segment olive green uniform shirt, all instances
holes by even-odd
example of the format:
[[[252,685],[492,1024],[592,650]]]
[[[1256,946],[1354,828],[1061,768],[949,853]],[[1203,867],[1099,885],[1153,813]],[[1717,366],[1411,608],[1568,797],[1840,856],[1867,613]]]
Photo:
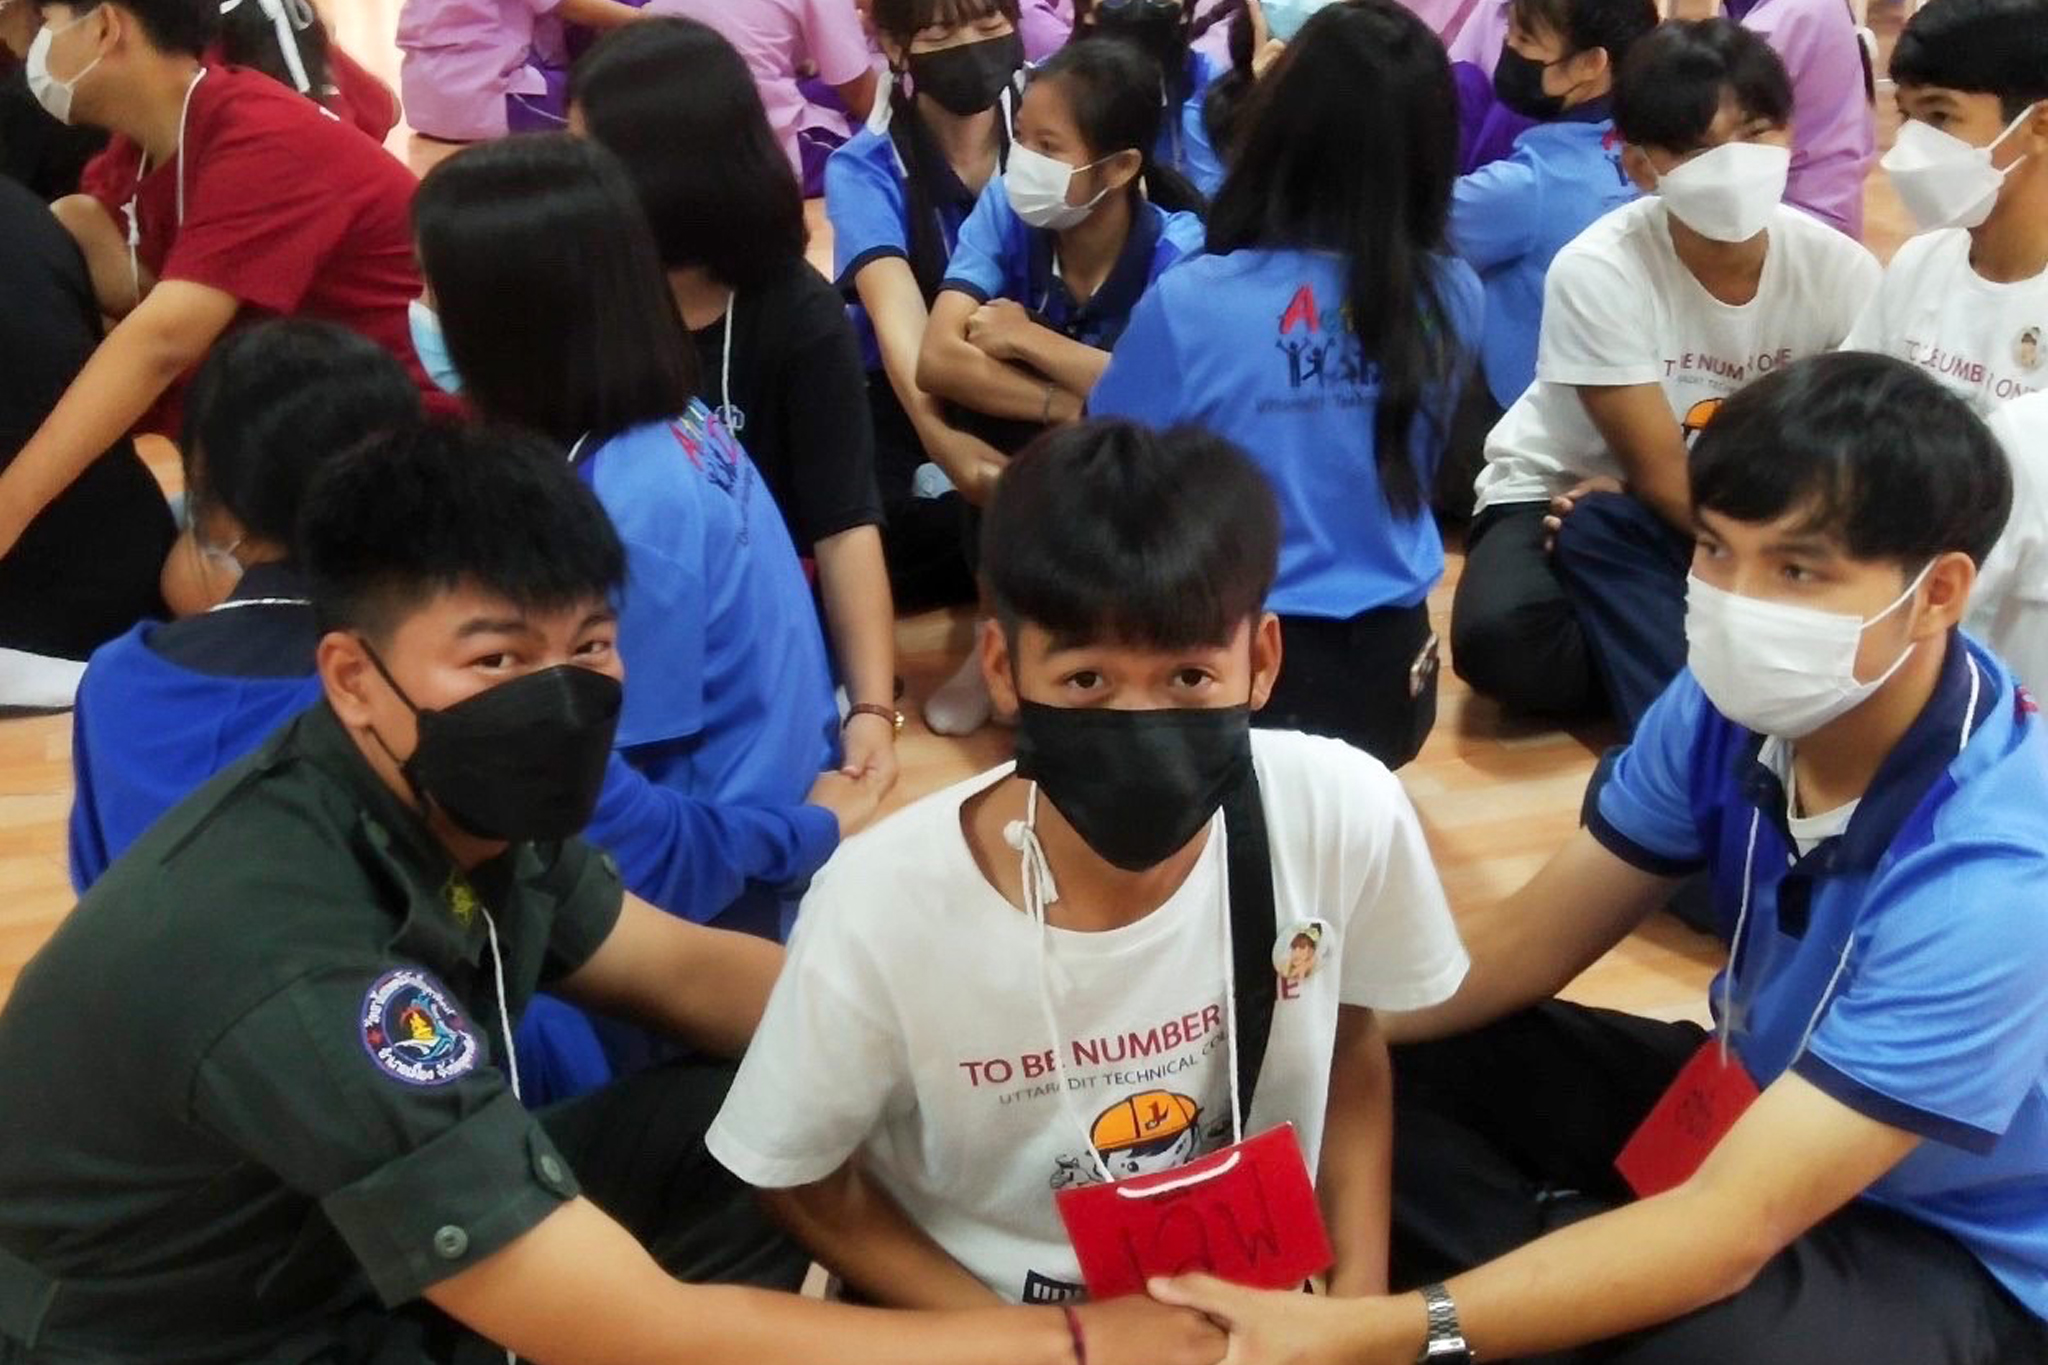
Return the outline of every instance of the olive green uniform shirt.
[[[463,877],[414,812],[383,784],[323,702],[169,813],[95,886],[26,969],[0,1017],[0,1353],[37,1360],[298,1361],[324,1354],[347,1315],[403,1303],[506,1245],[578,1193],[573,1172],[510,1088],[484,908],[494,919],[504,966],[504,1009],[514,1024],[536,988],[583,965],[614,928],[623,898],[612,862],[580,841],[518,847]]]

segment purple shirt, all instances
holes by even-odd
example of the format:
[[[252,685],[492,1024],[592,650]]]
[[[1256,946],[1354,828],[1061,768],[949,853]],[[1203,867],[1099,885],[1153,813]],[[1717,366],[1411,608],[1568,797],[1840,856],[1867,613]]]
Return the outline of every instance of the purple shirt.
[[[506,100],[509,95],[546,96],[550,90],[542,67],[567,67],[566,40],[560,23],[551,16],[561,0],[405,0],[397,28],[397,44],[402,52],[401,91],[406,119],[417,132],[449,141],[470,141],[502,136],[508,132]]]
[[[1727,5],[1730,16],[1766,40],[1780,54],[1794,88],[1793,157],[1786,201],[1859,240],[1862,232],[1865,182],[1876,154],[1874,112],[1867,98],[1862,49],[1854,19],[1843,0],[1751,0],[1747,8],[1738,0]]]
[[[1457,33],[1446,36],[1450,60],[1454,63],[1468,63],[1484,70],[1490,79],[1494,71],[1509,28],[1509,0],[1478,0]]]
[[[818,80],[835,87],[856,80],[875,63],[853,0],[648,0],[647,13],[691,18],[712,27],[728,40],[747,63],[761,97],[771,127],[799,176],[803,172],[797,134],[810,127],[826,128],[842,139],[849,133],[843,114],[811,104],[800,90],[798,68],[807,63],[815,66]]]
[[[1034,63],[1044,60],[1067,43],[1074,24],[1072,0],[1021,0],[1017,27],[1023,44],[1027,61]]]

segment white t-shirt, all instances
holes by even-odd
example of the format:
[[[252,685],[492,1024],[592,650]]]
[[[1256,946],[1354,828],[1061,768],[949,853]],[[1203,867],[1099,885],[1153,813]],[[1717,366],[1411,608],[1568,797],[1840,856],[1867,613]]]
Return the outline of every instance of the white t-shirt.
[[[1736,307],[1713,298],[1677,256],[1664,203],[1653,195],[1615,210],[1596,222],[1557,255],[1546,281],[1535,382],[1497,424],[1486,442],[1487,464],[1476,481],[1477,506],[1544,501],[1592,475],[1622,476],[1623,471],[1594,426],[1574,386],[1619,386],[1659,383],[1689,439],[1705,426],[1721,402],[1759,376],[1803,358],[1838,348],[1878,284],[1881,270],[1867,249],[1806,214],[1781,204],[1770,223],[1769,247],[1755,299]]]
[[[2018,397],[2048,389],[2048,271],[2027,280],[2001,284],[1985,280],[1969,265],[1970,234],[1961,228],[1917,235],[1896,253],[1875,298],[1853,328],[1844,349],[1882,352],[1915,364],[1964,397],[1983,415]]]
[[[2038,693],[2048,694],[2048,393],[2019,398],[1996,409],[1989,424],[2004,445],[2012,466],[2014,494],[2011,516],[1999,541],[1981,568],[1966,625],[2011,667],[2022,682]]]
[[[1766,739],[1759,753],[1759,762],[1778,777],[1786,795],[1787,826],[1801,857],[1809,854],[1823,842],[1846,831],[1860,805],[1860,798],[1816,814],[1800,815],[1793,746],[1775,736]]]
[[[1056,1190],[1096,1180],[1091,1140],[1117,1178],[1171,1168],[1231,1142],[1225,829],[1220,815],[1188,881],[1152,915],[1110,932],[1040,931],[981,874],[961,828],[962,803],[1009,774],[1008,765],[922,800],[842,847],[808,895],[764,1019],[706,1142],[715,1158],[755,1187],[786,1188],[823,1179],[856,1153],[917,1224],[993,1291],[1012,1302],[1057,1302],[1080,1294],[1080,1270],[1054,1206]],[[1344,743],[1292,733],[1259,731],[1252,736],[1274,866],[1276,938],[1313,919],[1326,925],[1313,970],[1299,985],[1282,984],[1246,1136],[1292,1121],[1311,1173],[1317,1169],[1340,1003],[1395,1011],[1424,1007],[1452,995],[1468,967],[1415,814],[1397,780],[1377,761]],[[1040,942],[1072,1101],[1060,1101],[1040,996]]]

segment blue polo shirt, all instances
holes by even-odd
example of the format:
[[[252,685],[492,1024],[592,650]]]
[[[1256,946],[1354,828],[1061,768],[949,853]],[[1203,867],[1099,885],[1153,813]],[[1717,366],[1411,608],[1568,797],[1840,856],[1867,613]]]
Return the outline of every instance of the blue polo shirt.
[[[1077,304],[1056,271],[1054,233],[1026,225],[1012,210],[1001,175],[992,178],[960,232],[943,288],[967,294],[978,302],[1007,298],[1034,311],[1051,327],[1084,344],[1106,350],[1114,347],[1138,301],[1164,272],[1203,249],[1204,229],[1200,219],[1189,213],[1168,213],[1148,201],[1140,201],[1123,247],[1106,280],[1086,304]]]
[[[1650,709],[1600,795],[1590,829],[1603,846],[1637,867],[1669,875],[1709,867],[1722,938],[1732,937],[1746,862],[1754,868],[1748,927],[1733,957],[1732,1045],[1760,1087],[1789,1069],[1857,1112],[1926,1139],[1863,1197],[1953,1234],[2036,1315],[2048,1318],[2048,1008],[2048,739],[2034,704],[1993,655],[1960,633],[1952,634],[1937,691],[1881,768],[1844,832],[1798,857],[1779,780],[1758,759],[1763,740],[1717,714],[1688,672]],[[1823,1011],[1807,1051],[1793,1055],[1816,1009]]]
[[[851,300],[854,296],[855,278],[864,266],[883,257],[911,258],[911,241],[906,168],[889,131],[886,118],[861,130],[828,157],[825,172],[825,203],[833,231],[834,281]],[[973,208],[977,197],[946,167],[939,184],[929,187],[940,237],[949,259],[963,223]],[[870,373],[881,369],[879,350],[865,311],[855,300],[849,307]]]
[[[1610,100],[1602,99],[1568,112],[1558,121],[1535,125],[1520,133],[1510,155],[1460,178],[1455,184],[1449,234],[1453,251],[1478,271],[1486,293],[1486,321],[1481,347],[1482,369],[1492,396],[1504,410],[1517,400],[1534,380],[1546,274],[1555,255],[1594,221],[1639,196],[1621,168],[1622,144],[1612,125]]]
[[[1338,254],[1290,249],[1247,249],[1189,261],[1162,279],[1139,305],[1088,405],[1093,415],[1127,417],[1159,426],[1195,422],[1241,446],[1266,471],[1280,503],[1283,535],[1279,574],[1268,605],[1279,613],[1344,620],[1371,609],[1419,604],[1443,574],[1442,539],[1427,508],[1400,519],[1388,512],[1379,481],[1374,424],[1378,374],[1362,358],[1344,314],[1347,265]],[[1445,256],[1437,261],[1438,290],[1455,344],[1469,355],[1484,308],[1478,280],[1464,263]],[[1417,423],[1411,452],[1421,488],[1431,487],[1442,448],[1424,423]],[[1453,396],[1438,395],[1435,405],[1447,412]]]
[[[637,427],[576,455],[574,466],[608,511],[626,548],[628,579],[620,613],[619,645],[628,678],[616,742],[628,762],[652,781],[703,800],[736,805],[800,804],[819,773],[838,762],[838,718],[819,616],[783,520],[744,449],[700,401],[694,400],[678,417]]]
[[[1221,70],[1211,56],[1197,49],[1191,49],[1186,63],[1191,92],[1177,110],[1167,111],[1154,152],[1154,160],[1177,170],[1207,197],[1213,199],[1223,182],[1225,170],[1211,142],[1204,114],[1205,94]]]

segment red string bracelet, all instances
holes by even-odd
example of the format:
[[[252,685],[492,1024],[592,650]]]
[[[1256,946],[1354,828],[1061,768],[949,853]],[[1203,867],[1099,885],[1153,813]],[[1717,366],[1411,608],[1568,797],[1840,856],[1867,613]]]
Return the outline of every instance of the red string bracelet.
[[[1088,1365],[1088,1357],[1082,1323],[1075,1309],[1069,1305],[1062,1309],[1069,1332],[1074,1352],[1076,1365]]]

